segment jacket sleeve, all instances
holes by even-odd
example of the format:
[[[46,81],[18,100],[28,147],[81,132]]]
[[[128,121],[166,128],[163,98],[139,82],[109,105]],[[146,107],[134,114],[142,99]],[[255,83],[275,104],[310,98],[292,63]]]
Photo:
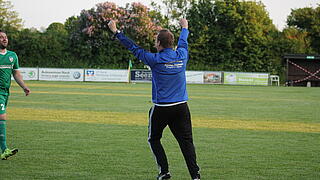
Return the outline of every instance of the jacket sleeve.
[[[143,62],[145,64],[151,67],[155,64],[156,64],[156,56],[158,56],[154,53],[151,53],[140,47],[135,44],[132,40],[127,37],[121,32],[116,34],[117,39],[119,40],[121,44],[127,48],[127,49],[133,53],[133,55]]]
[[[188,58],[188,43],[187,39],[189,34],[189,30],[185,28],[182,28],[178,42],[177,50],[181,56]]]

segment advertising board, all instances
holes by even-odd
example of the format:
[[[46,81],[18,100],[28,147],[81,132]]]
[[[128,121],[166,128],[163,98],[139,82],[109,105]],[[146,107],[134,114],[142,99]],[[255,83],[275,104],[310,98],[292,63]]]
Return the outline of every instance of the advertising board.
[[[263,85],[267,86],[268,84],[268,82],[269,74],[265,73],[251,73],[233,72],[224,72],[224,84],[237,85]]]
[[[54,81],[83,81],[83,75],[84,70],[82,69],[67,69],[49,68],[39,68],[39,80]]]
[[[128,82],[128,70],[117,70],[99,69],[86,69],[85,72],[85,81],[91,81],[108,82]]]

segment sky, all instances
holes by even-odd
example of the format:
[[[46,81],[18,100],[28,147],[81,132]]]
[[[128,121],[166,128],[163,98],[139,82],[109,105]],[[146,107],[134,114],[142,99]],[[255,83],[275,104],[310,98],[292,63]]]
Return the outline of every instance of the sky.
[[[80,15],[81,10],[86,9],[86,10],[95,7],[96,4],[107,1],[116,3],[119,7],[120,6],[124,7],[126,3],[136,2],[140,2],[145,5],[150,7],[151,0],[8,0],[13,4],[14,8],[13,9],[18,13],[20,18],[24,20],[24,27],[28,28],[32,28],[43,29],[47,28],[51,23],[56,22],[64,23],[66,19],[72,16],[76,16]],[[315,7],[320,4],[320,0],[260,0],[265,5],[271,19],[278,29],[281,30],[285,27],[287,17],[290,13],[292,9],[307,7]],[[155,2],[161,2],[161,0],[155,0]]]

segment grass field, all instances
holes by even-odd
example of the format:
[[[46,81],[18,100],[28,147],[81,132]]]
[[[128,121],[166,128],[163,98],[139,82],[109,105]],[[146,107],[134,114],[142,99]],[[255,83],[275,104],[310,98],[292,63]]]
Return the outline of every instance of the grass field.
[[[24,97],[21,89],[13,82],[8,110],[7,133],[9,147],[19,147],[19,153],[7,161],[0,161],[0,180],[51,179],[77,180],[81,179],[112,180],[154,180],[157,173],[157,168],[147,142],[147,126],[148,120],[147,113],[151,105],[151,84],[97,83],[27,81],[33,93],[28,97]],[[194,140],[196,146],[198,162],[201,168],[202,180],[224,179],[229,180],[281,179],[286,180],[312,180],[320,179],[320,88],[274,87],[232,86],[214,85],[188,85],[189,99],[189,104],[192,116]],[[170,166],[170,170],[173,176],[172,180],[190,180],[183,158],[177,143],[167,128],[162,141],[166,150]]]

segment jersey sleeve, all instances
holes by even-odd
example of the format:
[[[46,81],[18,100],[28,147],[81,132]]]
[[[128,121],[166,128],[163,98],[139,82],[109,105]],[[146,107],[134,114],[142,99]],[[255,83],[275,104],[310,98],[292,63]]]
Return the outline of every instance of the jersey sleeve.
[[[19,67],[18,56],[15,54],[14,53],[15,56],[13,64],[13,69],[19,69]]]

